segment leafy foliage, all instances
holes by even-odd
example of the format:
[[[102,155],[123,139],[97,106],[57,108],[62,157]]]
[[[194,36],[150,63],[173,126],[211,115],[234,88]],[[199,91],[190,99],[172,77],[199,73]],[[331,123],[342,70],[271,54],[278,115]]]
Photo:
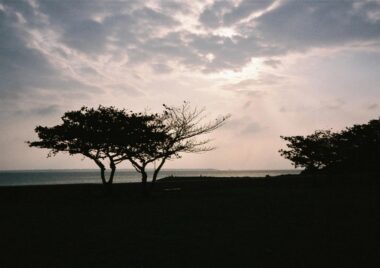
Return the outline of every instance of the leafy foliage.
[[[321,170],[332,172],[341,172],[360,171],[364,170],[368,172],[380,171],[380,119],[372,120],[366,124],[352,126],[347,128],[340,132],[334,133],[329,130],[319,130],[308,136],[298,136],[282,137],[287,143],[288,150],[283,149],[279,151],[281,155],[293,162],[294,167],[304,167],[306,172],[313,172]]]
[[[118,109],[114,107],[106,107],[100,106],[96,109],[83,107],[80,110],[67,112],[62,116],[62,124],[51,127],[46,127],[38,126],[35,130],[39,136],[39,141],[28,142],[29,146],[50,149],[48,156],[53,156],[60,152],[67,152],[71,155],[80,154],[93,160],[101,170],[102,183],[112,183],[113,177],[117,164],[131,157],[143,153],[151,153],[154,149],[157,140],[164,136],[163,127],[159,125],[150,123],[155,119],[156,115],[147,115]],[[105,166],[103,160],[108,160],[111,170],[111,174],[108,182],[104,176]]]
[[[181,107],[171,107],[164,105],[164,110],[162,114],[133,113],[124,109],[120,110],[114,107],[106,107],[100,106],[96,109],[83,107],[79,110],[66,112],[62,117],[62,124],[51,127],[38,126],[35,130],[39,137],[38,141],[27,142],[32,147],[50,149],[48,156],[53,156],[60,152],[67,152],[71,155],[80,154],[93,160],[101,170],[101,176],[103,184],[112,184],[117,164],[128,160],[141,175],[144,188],[147,182],[147,174],[145,170],[148,164],[159,160],[159,166],[154,170],[153,181],[155,181],[159,172],[167,159],[181,158],[181,153],[197,153],[214,149],[208,146],[209,140],[197,140],[198,136],[207,134],[222,126],[229,116],[218,118],[210,122],[202,123],[205,118],[203,109],[192,108],[185,102]],[[105,162],[108,162],[111,173],[107,181],[105,177]]]

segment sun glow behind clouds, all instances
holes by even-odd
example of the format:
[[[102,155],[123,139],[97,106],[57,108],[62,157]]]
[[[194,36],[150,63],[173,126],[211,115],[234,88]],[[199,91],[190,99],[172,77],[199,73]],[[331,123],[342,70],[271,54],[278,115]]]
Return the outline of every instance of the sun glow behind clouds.
[[[231,38],[237,35],[239,35],[237,31],[234,28],[230,27],[222,27],[220,28],[219,28],[214,31],[213,30],[213,34],[224,37],[228,37]]]
[[[209,77],[217,80],[219,79],[226,83],[235,83],[248,79],[257,79],[260,72],[263,68],[263,59],[256,58],[252,58],[250,62],[244,67],[240,70],[229,70],[221,71],[217,73],[213,73],[206,75]]]
[[[307,133],[317,128],[341,127],[353,123],[362,123],[377,116],[379,111],[379,67],[380,5],[378,1],[316,1],[287,0],[159,1],[107,1],[95,0],[79,2],[75,1],[0,1],[0,27],[4,38],[0,38],[0,76],[0,118],[1,146],[6,147],[7,160],[0,158],[0,168],[11,167],[12,163],[26,162],[26,167],[55,168],[59,161],[46,161],[43,152],[23,148],[23,141],[34,138],[33,127],[38,124],[55,124],[64,111],[82,106],[113,105],[139,111],[149,108],[155,112],[160,112],[162,103],[177,105],[185,100],[200,107],[205,106],[212,115],[232,113],[231,127],[227,126],[215,134],[218,150],[209,154],[191,156],[169,164],[173,167],[222,167],[226,165],[232,168],[284,168],[290,165],[276,153],[280,146],[280,135]],[[66,167],[83,167],[81,163],[62,156]],[[242,149],[245,153],[245,164],[239,156]]]

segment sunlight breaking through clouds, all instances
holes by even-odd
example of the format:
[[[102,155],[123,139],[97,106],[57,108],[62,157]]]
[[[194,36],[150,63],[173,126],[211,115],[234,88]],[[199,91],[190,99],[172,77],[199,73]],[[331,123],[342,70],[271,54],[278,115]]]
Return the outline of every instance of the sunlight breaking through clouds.
[[[378,116],[377,103],[372,100],[380,97],[378,88],[380,68],[380,2],[375,0],[357,1],[326,1],[276,0],[254,1],[245,0],[197,1],[116,1],[0,0],[0,28],[2,35],[0,42],[0,121],[9,123],[7,131],[2,124],[0,128],[8,137],[22,128],[29,129],[19,138],[26,140],[33,135],[33,126],[40,123],[53,122],[66,110],[75,109],[83,105],[96,106],[100,104],[143,110],[148,107],[155,111],[159,110],[162,103],[177,104],[184,100],[206,107],[213,114],[231,113],[237,118],[255,117],[255,121],[240,122],[240,126],[226,130],[229,134],[216,134],[215,141],[232,144],[218,150],[228,156],[228,148],[253,147],[263,151],[254,153],[277,158],[278,142],[275,137],[289,133],[302,132],[321,127],[338,128]],[[205,167],[223,167],[223,161],[207,165],[208,156],[189,156],[177,165],[189,167],[194,163],[204,163]],[[288,167],[288,163],[278,160],[275,165],[258,166],[251,162],[242,164],[231,156],[230,162],[240,166],[235,168],[277,168]],[[35,161],[32,153],[25,157],[25,165],[29,167],[49,166],[40,154]],[[270,136],[273,140],[262,139],[265,145],[255,146],[259,141],[249,137],[243,129],[256,129],[255,135]],[[17,145],[14,153],[8,145],[9,153],[15,159],[29,149]],[[30,111],[47,111],[44,119],[39,112],[31,112],[27,124],[21,115]],[[0,160],[0,168],[12,168],[6,164]],[[263,127],[271,121],[275,126]]]

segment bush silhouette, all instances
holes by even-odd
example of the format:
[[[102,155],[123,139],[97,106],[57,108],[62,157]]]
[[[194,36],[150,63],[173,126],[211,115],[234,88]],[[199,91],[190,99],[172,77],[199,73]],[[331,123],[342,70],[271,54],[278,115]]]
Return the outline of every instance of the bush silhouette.
[[[367,124],[355,125],[335,133],[329,130],[319,130],[308,136],[298,136],[282,137],[287,143],[288,150],[283,149],[279,151],[282,156],[291,161],[295,167],[301,167],[305,168],[305,172],[311,173],[320,171],[337,173],[358,172],[380,172],[380,119],[370,120]]]

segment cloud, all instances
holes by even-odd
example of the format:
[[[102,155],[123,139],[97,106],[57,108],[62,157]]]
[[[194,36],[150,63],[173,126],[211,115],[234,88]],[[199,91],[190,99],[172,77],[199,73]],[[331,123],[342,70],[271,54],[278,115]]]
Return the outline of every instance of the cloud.
[[[119,95],[120,94],[125,94],[129,96],[139,97],[144,95],[142,91],[132,86],[124,84],[113,84],[115,85],[110,85],[107,87],[113,89],[114,92]]]
[[[258,121],[254,120],[253,120],[251,116],[241,116],[239,117],[234,117],[226,124],[225,128],[234,131],[234,133],[238,133],[238,135],[247,136],[258,133],[259,132],[265,129],[263,127]]]
[[[57,105],[46,105],[48,106],[32,108],[28,109],[18,110],[15,112],[15,115],[30,116],[50,116],[50,115],[59,113],[61,111],[61,107]]]
[[[224,14],[229,11],[233,8],[233,4],[229,1],[214,1],[211,5],[206,8],[200,15],[199,19],[201,23],[207,27],[211,27],[214,28],[219,27],[222,23]]]
[[[280,6],[266,13],[256,20],[257,25],[251,31],[259,31],[263,39],[270,43],[282,47],[286,50],[291,51],[300,51],[316,47],[333,46],[362,41],[378,40],[380,35],[380,21],[374,21],[370,19],[370,9],[372,12],[380,10],[380,3],[372,1],[306,1],[295,0],[291,1],[283,1]]]
[[[86,54],[96,60],[101,57],[105,58],[118,55],[126,59],[129,66],[149,64],[154,71],[158,68],[153,65],[159,62],[171,62],[186,68],[207,73],[228,70],[239,71],[255,57],[266,58],[264,64],[276,68],[281,62],[273,57],[280,57],[292,52],[301,52],[313,48],[379,40],[380,32],[380,21],[377,16],[380,6],[378,2],[370,1],[361,2],[351,1],[301,1],[297,0],[279,1],[254,1],[244,0],[237,3],[233,1],[215,1],[196,13],[195,4],[172,1],[159,1],[152,5],[137,1],[52,1],[37,1],[35,6],[17,2],[10,2],[13,10],[17,10],[28,22],[28,27],[41,32],[52,31],[61,45],[66,47],[65,52],[73,50]],[[223,36],[213,29],[228,27],[234,34],[230,36]],[[184,22],[195,18],[194,26],[190,27]],[[210,30],[205,31],[199,30],[203,26]],[[212,54],[212,60],[207,56]]]
[[[242,130],[241,133],[243,134],[250,135],[258,132],[262,130],[262,129],[261,125],[256,122],[252,122],[248,123]]]
[[[294,0],[280,1],[274,6],[274,1],[215,1],[197,12],[194,4],[172,1],[160,1],[153,4],[145,4],[140,1],[72,1],[66,2],[49,0],[32,2],[14,1],[5,3],[0,13],[2,37],[0,44],[2,48],[0,70],[7,79],[2,79],[0,93],[3,98],[18,98],[25,92],[46,90],[67,92],[73,89],[85,92],[97,91],[111,83],[123,84],[119,78],[123,72],[128,72],[133,80],[140,74],[133,70],[141,66],[148,66],[158,75],[177,70],[211,73],[226,70],[239,71],[256,57],[262,58],[265,65],[276,68],[281,64],[281,57],[291,52],[300,52],[317,47],[338,46],[342,44],[375,41],[380,39],[380,21],[376,15],[380,8],[379,2],[371,1],[319,1],[315,2]],[[262,74],[257,78],[244,80],[234,84],[224,85],[225,89],[238,91],[250,95],[258,95],[256,88],[274,85],[280,82],[282,78],[275,75]],[[212,30],[221,26],[234,28],[235,33],[231,36],[222,36]],[[192,17],[198,30],[187,26],[183,16]],[[206,31],[199,30],[202,25],[210,29]]]
[[[165,64],[158,63],[156,64],[152,64],[152,68],[155,72],[159,74],[163,74],[170,73],[172,70],[172,68]]]
[[[160,2],[156,8],[147,6],[138,1],[90,1],[73,2],[71,6],[61,1],[39,1],[40,8],[49,18],[53,28],[58,29],[62,32],[61,40],[69,46],[85,53],[106,53],[109,49],[123,51],[127,54],[132,64],[150,62],[152,58],[163,58],[176,61],[190,68],[196,68],[208,72],[212,72],[228,69],[238,70],[244,66],[254,57],[269,57],[324,46],[338,45],[344,43],[378,39],[380,32],[379,22],[376,18],[376,10],[380,9],[378,3],[372,1],[361,3],[350,1],[333,1],[315,2],[294,0],[281,2],[276,8],[265,10],[275,1],[255,1],[243,0],[237,4],[232,1],[215,1],[200,13],[199,22],[207,27],[216,28],[222,26],[236,27],[237,36],[225,37],[212,33],[194,33],[183,29],[184,25],[171,16],[175,7],[181,12],[189,8],[189,5],[181,5],[175,2]],[[266,10],[260,16],[244,21],[254,12]],[[205,58],[208,53],[215,56],[211,62]],[[268,64],[276,64],[269,59]]]
[[[9,99],[14,99],[22,97],[26,93],[35,92],[43,88],[53,90],[68,90],[80,87],[84,87],[81,82],[62,75],[50,62],[41,51],[35,49],[30,47],[28,38],[29,34],[24,27],[25,22],[23,16],[13,7],[6,6],[6,10],[0,11],[0,30],[2,33],[2,37],[0,40],[0,72],[2,79],[0,79],[0,95],[2,100]]]
[[[322,107],[323,109],[336,110],[340,109],[347,103],[343,100],[341,99],[336,99],[331,101],[325,102],[322,103]]]
[[[379,105],[376,103],[374,103],[367,106],[368,111],[369,110],[375,110],[379,108]]]
[[[350,124],[353,120],[365,122],[380,107],[371,100],[378,100],[380,31],[380,1],[363,0],[319,1],[283,0],[229,0],[207,1],[149,0],[145,1],[133,0],[34,0],[0,1],[0,118],[4,140],[17,133],[19,140],[25,140],[41,117],[47,115],[41,120],[53,123],[64,110],[77,109],[80,105],[94,106],[100,104],[127,107],[139,111],[147,107],[159,111],[161,103],[178,103],[184,99],[206,106],[214,113],[237,112],[226,127],[233,138],[223,137],[223,143],[250,148],[251,134],[256,132],[264,154],[254,160],[264,159],[270,148],[275,152],[276,141],[270,138],[281,134],[285,130],[296,134],[323,127],[324,125],[342,127]],[[22,158],[23,153],[12,154],[15,160]],[[34,154],[29,161],[38,161]],[[241,161],[236,157],[237,169]],[[248,142],[243,144],[237,136]],[[0,162],[0,168],[7,165]],[[354,112],[365,109],[362,113]]]
[[[82,21],[78,21],[74,24],[71,24],[65,31],[62,37],[62,41],[74,48],[86,53],[98,53],[103,52],[106,46],[107,36],[107,30],[102,23],[97,22],[93,20],[84,20]]]
[[[240,4],[228,12],[224,14],[223,19],[224,24],[226,25],[230,25],[235,23],[250,16],[253,13],[258,11],[263,10],[270,6],[274,1],[275,0],[266,0],[256,1],[248,0],[244,0],[239,3]]]
[[[281,56],[291,53],[298,53],[315,48],[328,47],[335,47],[343,45],[355,45],[379,41],[380,31],[380,3],[376,1],[311,1],[290,0],[281,2],[269,10],[266,10],[274,1],[241,1],[239,5],[235,6],[230,3],[216,1],[204,10],[200,18],[200,22],[207,27],[217,28],[228,25],[235,28],[236,35],[228,40],[220,40],[223,38],[197,36],[193,42],[195,49],[204,50],[215,55],[214,65],[210,70],[215,71],[222,69],[237,69],[247,64],[252,57],[266,57]],[[248,16],[258,10],[265,10],[262,14],[245,21]],[[274,68],[277,63],[269,59],[266,63]]]
[[[223,89],[233,91],[252,90],[260,88],[264,86],[271,86],[277,84],[285,79],[281,76],[275,75],[274,74],[264,73],[265,74],[260,74],[258,78],[250,79],[243,80],[237,83],[231,84],[229,84],[222,86]]]
[[[164,27],[173,27],[178,23],[169,16],[151,8],[143,5],[138,1],[95,1],[74,1],[70,4],[60,1],[41,1],[39,6],[40,10],[48,16],[53,28],[63,33],[60,40],[73,48],[77,49],[85,53],[105,53],[108,47],[114,45],[116,49],[124,49],[126,44],[139,45],[145,39],[150,39],[151,36],[158,33]]]
[[[120,61],[120,65],[127,70],[136,66],[148,65],[157,75],[170,72],[173,68],[210,73],[225,70],[239,71],[255,57],[264,58],[263,64],[276,68],[281,64],[281,57],[290,52],[299,52],[318,47],[335,46],[351,42],[379,40],[380,32],[379,21],[376,14],[380,7],[379,2],[333,1],[316,2],[292,0],[278,2],[277,6],[273,6],[274,1],[215,1],[197,13],[193,4],[173,1],[160,1],[153,5],[135,1],[73,1],[37,1],[34,6],[21,1],[7,2],[1,14],[3,38],[1,55],[3,72],[9,79],[4,83],[0,95],[10,97],[33,88],[43,88],[53,90],[68,90],[75,87],[90,90],[102,86],[98,83],[91,83],[91,79],[96,77],[112,80],[107,70],[107,62]],[[275,84],[280,81],[279,77],[262,77],[247,80],[224,86],[230,89],[243,90]],[[208,31],[195,31],[185,25],[182,17],[190,9],[189,15],[199,19],[200,24],[212,28]],[[232,26],[236,34],[223,37],[211,29],[221,26]],[[259,10],[261,13],[254,17],[250,16]],[[27,23],[19,22],[21,16]],[[35,33],[38,33],[40,40],[36,39]]]
[[[272,4],[275,0],[266,0],[256,1],[246,0],[242,0],[237,6],[231,1],[215,1],[205,9],[201,14],[199,19],[202,24],[207,27],[217,28],[223,26],[229,26],[234,24],[248,17],[253,13],[258,11],[263,10]]]
[[[272,59],[268,59],[263,62],[264,64],[269,66],[273,68],[277,68],[280,64],[281,66],[281,62],[280,60]]]

